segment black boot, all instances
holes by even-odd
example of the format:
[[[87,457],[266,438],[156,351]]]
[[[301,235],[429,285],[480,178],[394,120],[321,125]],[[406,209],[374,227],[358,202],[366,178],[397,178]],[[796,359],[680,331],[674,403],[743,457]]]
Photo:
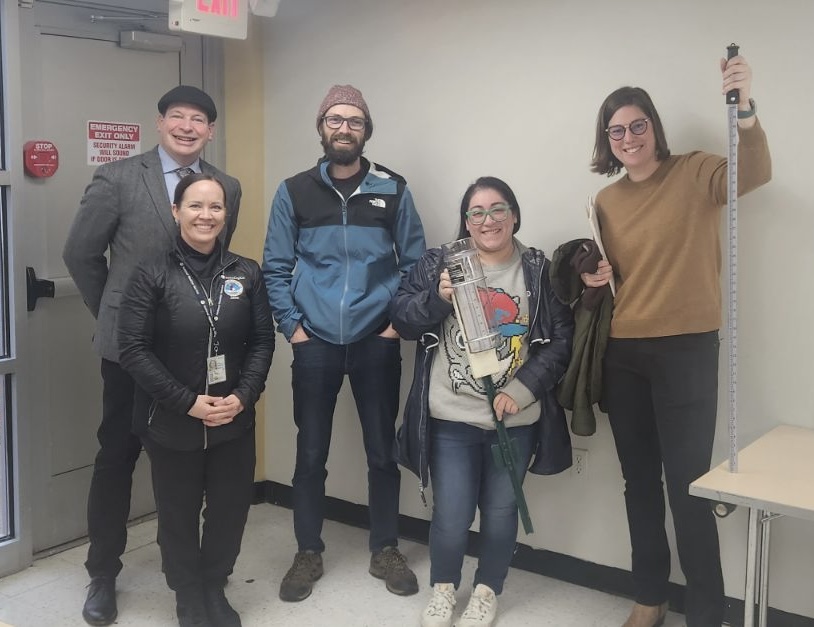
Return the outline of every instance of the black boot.
[[[222,586],[212,585],[208,585],[204,587],[204,600],[210,624],[214,627],[242,627],[240,617],[237,611],[232,608],[226,597]]]
[[[92,578],[88,587],[88,591],[82,614],[84,619],[88,624],[96,626],[104,626],[112,624],[117,616],[117,609],[115,593],[115,577],[105,576],[97,576]]]
[[[177,604],[176,611],[180,627],[214,627],[217,623],[211,623],[208,619],[206,608],[202,591],[199,586],[191,589],[180,590],[176,592],[176,600]]]

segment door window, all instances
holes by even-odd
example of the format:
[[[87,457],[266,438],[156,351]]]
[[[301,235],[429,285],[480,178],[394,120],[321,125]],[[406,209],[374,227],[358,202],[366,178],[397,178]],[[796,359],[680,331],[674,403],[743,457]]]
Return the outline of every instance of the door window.
[[[5,48],[2,29],[0,29],[0,542],[13,536],[13,503],[11,454],[13,440],[11,430],[13,423],[11,411],[11,381],[13,366],[10,352],[8,234],[8,174],[6,170],[6,136],[5,79],[3,72],[5,65]]]
[[[0,542],[9,539],[13,534],[12,482],[11,463],[11,429],[10,376],[5,374],[0,381],[0,431]]]

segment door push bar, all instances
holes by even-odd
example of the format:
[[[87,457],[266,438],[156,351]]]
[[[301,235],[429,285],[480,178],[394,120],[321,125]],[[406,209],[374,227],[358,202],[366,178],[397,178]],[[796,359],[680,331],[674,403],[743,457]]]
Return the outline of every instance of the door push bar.
[[[27,304],[27,311],[31,312],[35,310],[37,299],[43,297],[54,298],[55,294],[55,286],[54,281],[45,279],[37,279],[34,267],[26,267],[26,282]]]

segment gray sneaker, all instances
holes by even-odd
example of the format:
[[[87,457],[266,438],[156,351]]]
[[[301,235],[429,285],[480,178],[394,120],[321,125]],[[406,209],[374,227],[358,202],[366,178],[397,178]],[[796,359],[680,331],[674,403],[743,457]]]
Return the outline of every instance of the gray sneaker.
[[[396,595],[406,596],[418,593],[418,584],[415,574],[408,568],[406,559],[396,547],[385,547],[383,550],[371,556],[369,572],[375,577],[385,580],[387,590]]]
[[[299,551],[295,555],[293,564],[284,577],[280,585],[279,598],[287,602],[295,602],[302,601],[310,595],[314,584],[323,574],[323,566],[321,554],[313,551]]]

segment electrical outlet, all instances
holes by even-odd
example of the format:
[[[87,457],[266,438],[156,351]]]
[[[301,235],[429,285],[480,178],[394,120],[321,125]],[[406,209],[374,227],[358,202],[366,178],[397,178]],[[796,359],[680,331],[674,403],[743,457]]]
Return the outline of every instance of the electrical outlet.
[[[570,475],[581,476],[587,474],[587,460],[588,452],[586,449],[574,448],[573,447],[572,452],[573,463],[570,470]]]

